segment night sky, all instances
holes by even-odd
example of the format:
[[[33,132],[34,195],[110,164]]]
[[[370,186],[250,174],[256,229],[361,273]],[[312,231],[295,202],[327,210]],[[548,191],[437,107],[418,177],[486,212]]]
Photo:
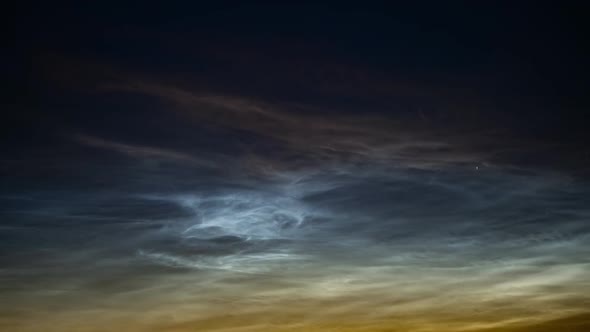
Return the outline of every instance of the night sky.
[[[38,332],[332,331],[451,332],[590,331],[590,206],[589,53],[586,49],[587,9],[575,2],[559,1],[419,1],[395,5],[335,2],[205,2],[144,4],[103,1],[99,3],[23,3],[11,13],[12,37],[2,63],[5,85],[2,101],[0,177],[0,332]]]

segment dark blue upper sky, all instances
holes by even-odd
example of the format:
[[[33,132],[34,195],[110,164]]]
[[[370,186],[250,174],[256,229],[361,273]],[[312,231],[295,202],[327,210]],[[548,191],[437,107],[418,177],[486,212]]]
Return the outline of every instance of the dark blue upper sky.
[[[584,49],[584,9],[575,3],[549,2],[496,2],[492,3],[420,1],[402,5],[352,5],[334,2],[293,4],[254,2],[248,3],[132,4],[105,1],[95,4],[79,3],[20,6],[15,15],[18,58],[24,66],[8,66],[16,75],[7,101],[15,111],[5,117],[11,148],[51,142],[60,131],[93,128],[117,131],[117,124],[125,128],[125,119],[138,122],[139,114],[161,117],[153,100],[118,95],[100,96],[86,93],[109,80],[109,75],[138,75],[216,94],[225,94],[270,101],[312,105],[327,113],[369,113],[402,118],[423,118],[441,127],[481,130],[505,130],[508,135],[546,140],[584,150],[582,142],[587,138],[584,116],[588,103],[585,91],[587,80],[587,53]]]

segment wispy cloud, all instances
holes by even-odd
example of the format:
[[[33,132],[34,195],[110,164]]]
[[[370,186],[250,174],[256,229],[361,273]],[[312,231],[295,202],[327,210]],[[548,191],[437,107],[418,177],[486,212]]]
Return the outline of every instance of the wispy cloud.
[[[482,152],[475,149],[468,135],[436,133],[426,130],[418,125],[384,118],[378,114],[368,115],[331,115],[306,112],[305,106],[273,103],[238,97],[195,92],[175,86],[141,81],[119,85],[111,85],[110,89],[122,92],[138,93],[158,98],[173,105],[175,110],[197,125],[204,122],[219,126],[248,132],[273,140],[282,146],[280,152],[286,160],[298,159],[310,163],[378,163],[395,167],[432,168],[468,164],[482,164],[492,155],[491,151]],[[276,165],[282,163],[280,158],[270,162]],[[256,160],[268,159],[263,155],[257,155]]]
[[[85,145],[113,151],[134,158],[152,158],[187,163],[193,165],[211,165],[206,161],[202,160],[188,154],[169,149],[140,145],[127,144],[92,136],[84,135],[75,135],[74,137],[77,142]]]

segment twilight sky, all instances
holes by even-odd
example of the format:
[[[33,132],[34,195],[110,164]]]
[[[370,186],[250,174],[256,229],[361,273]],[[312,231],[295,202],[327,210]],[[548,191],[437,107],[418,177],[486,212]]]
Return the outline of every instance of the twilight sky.
[[[15,52],[3,63],[9,84],[3,106],[0,170],[0,330],[29,332],[342,331],[476,332],[587,331],[590,327],[590,139],[584,118],[588,107],[588,53],[584,49],[584,11],[581,6],[559,2],[420,2],[401,6],[254,2],[155,6],[104,1],[99,4],[24,5],[15,12]]]

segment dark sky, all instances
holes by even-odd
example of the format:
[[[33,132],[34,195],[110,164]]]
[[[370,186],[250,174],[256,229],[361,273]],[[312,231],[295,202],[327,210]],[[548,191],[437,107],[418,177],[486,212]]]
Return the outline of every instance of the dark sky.
[[[415,115],[417,111],[438,121],[472,125],[472,121],[495,121],[493,125],[553,140],[577,141],[584,137],[583,113],[588,105],[585,89],[587,81],[587,53],[584,49],[584,9],[575,3],[539,2],[498,2],[483,4],[467,1],[446,3],[422,2],[397,6],[375,5],[358,6],[342,4],[203,4],[158,6],[114,4],[107,1],[99,4],[42,5],[20,8],[17,17],[17,46],[27,54],[28,83],[16,84],[16,105],[31,115],[19,120],[25,127],[40,117],[58,122],[71,120],[65,107],[51,107],[60,103],[57,96],[70,93],[81,85],[97,83],[106,69],[158,77],[212,91],[288,102],[317,104],[332,108]],[[98,111],[86,110],[84,116],[99,117]]]
[[[426,131],[441,131],[446,135],[485,136],[495,148],[519,153],[505,153],[501,158],[510,163],[521,163],[585,174],[589,168],[590,152],[585,143],[590,140],[586,124],[588,67],[584,36],[586,24],[583,7],[573,2],[497,2],[485,4],[463,1],[446,3],[422,2],[400,5],[354,5],[329,3],[275,4],[261,2],[177,5],[121,4],[106,1],[99,4],[21,4],[15,14],[16,54],[3,63],[10,82],[4,102],[2,143],[8,159],[23,160],[39,151],[70,154],[71,135],[82,133],[152,144],[179,144],[170,136],[182,131],[183,120],[171,115],[161,98],[117,91],[118,87],[133,81],[153,82],[210,95],[221,95],[287,105],[291,112],[328,116],[353,115],[408,122]],[[206,136],[221,148],[230,148],[236,141],[249,140],[234,132],[230,135]],[[490,147],[483,144],[473,148],[484,150]]]

